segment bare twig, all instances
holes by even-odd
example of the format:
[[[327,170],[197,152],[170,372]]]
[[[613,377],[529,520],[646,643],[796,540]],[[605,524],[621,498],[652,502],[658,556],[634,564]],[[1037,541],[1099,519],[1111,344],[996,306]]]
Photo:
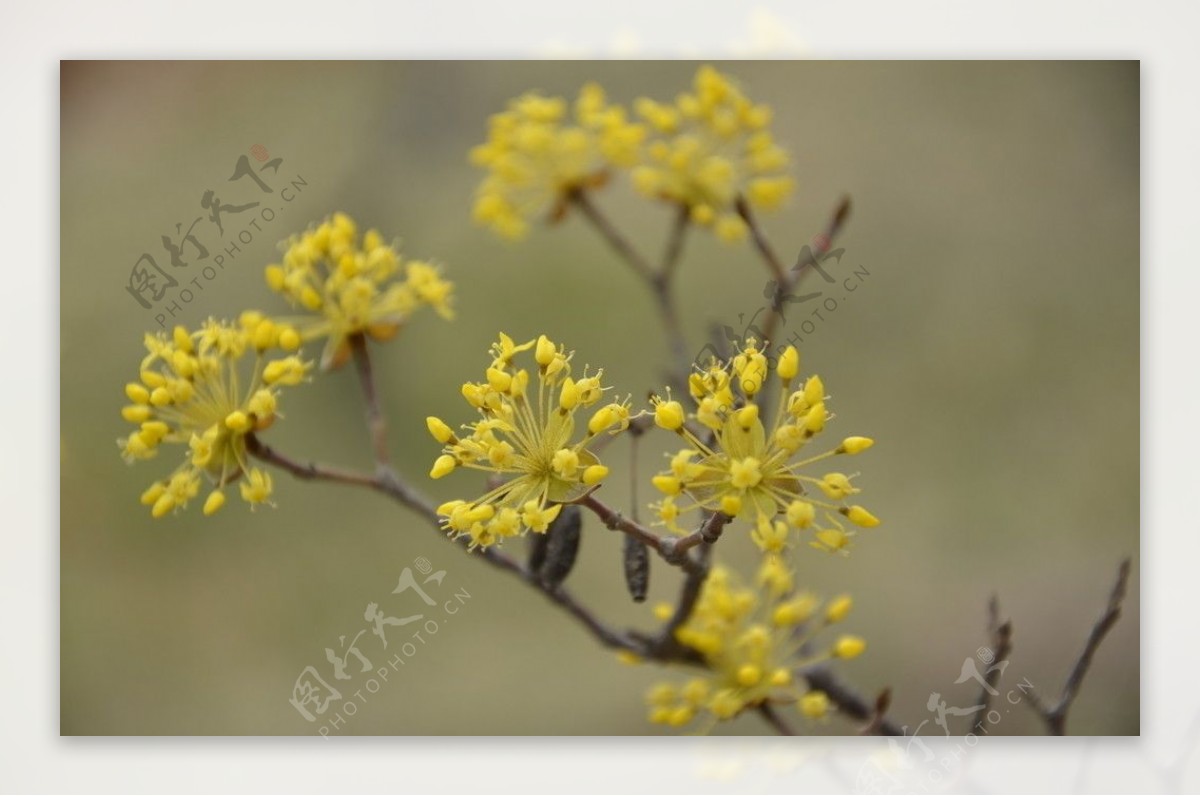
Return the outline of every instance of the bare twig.
[[[616,228],[592,201],[585,190],[577,190],[570,194],[569,199],[580,211],[624,261],[634,270],[636,274],[648,284],[653,285],[656,281],[655,271],[649,263]]]
[[[703,545],[695,556],[690,557],[689,565],[685,569],[685,577],[673,613],[655,634],[631,633],[635,638],[645,645],[651,658],[657,660],[704,665],[703,655],[698,651],[679,642],[675,632],[685,624],[691,615],[710,571],[709,554],[712,548],[708,545]]]
[[[663,555],[669,560],[682,555],[695,546],[702,544],[714,544],[720,537],[726,524],[733,518],[719,511],[711,513],[697,530],[683,537],[664,539]]]
[[[386,422],[380,407],[378,392],[375,383],[365,336],[361,332],[350,336],[350,344],[352,348],[355,364],[366,403],[366,419],[377,468],[382,472],[391,470],[390,459],[386,437]]]
[[[623,515],[595,497],[594,493],[587,493],[576,502],[593,512],[607,528],[632,536],[648,546],[664,558],[663,545],[666,539],[652,532],[634,520]]]
[[[289,472],[296,477],[305,480],[315,480],[360,486],[384,491],[377,476],[340,469],[317,463],[300,463],[285,456],[261,441],[254,433],[246,435],[247,451],[253,456],[265,462],[276,466]]]
[[[635,538],[652,549],[666,561],[687,571],[693,571],[696,565],[694,559],[687,555],[688,551],[702,543],[712,544],[719,539],[724,527],[732,519],[720,511],[710,513],[698,529],[683,537],[673,537],[659,536],[635,521],[625,516],[595,497],[594,493],[587,493],[575,502],[592,511],[611,530],[619,531]]]
[[[433,504],[399,479],[386,474],[370,475],[343,470],[316,463],[300,463],[268,446],[251,433],[247,438],[247,452],[260,460],[278,467],[301,479],[359,486],[380,492],[430,521],[440,529],[439,518]],[[624,634],[607,627],[562,587],[547,589],[541,583],[538,574],[496,548],[477,548],[472,554],[480,556],[490,564],[517,576],[540,591],[550,600],[578,619],[605,646],[625,649],[640,655],[648,655],[645,645]],[[468,541],[464,538],[456,541],[465,548]]]
[[[615,251],[645,283],[656,302],[669,345],[672,367],[668,375],[671,384],[682,391],[686,391],[686,381],[690,366],[686,342],[672,288],[673,277],[688,224],[688,215],[681,211],[670,234],[661,267],[657,271],[633,246],[591,199],[584,189],[571,192],[569,199]]]
[[[677,210],[664,252],[663,258],[656,279],[669,285],[673,278],[683,249],[683,244],[689,224],[690,211],[685,205],[681,205]]]
[[[836,675],[824,664],[816,664],[801,670],[800,674],[811,688],[822,691],[838,709],[840,713],[857,720],[875,723],[874,734],[892,736],[904,736],[903,730],[890,720],[881,715],[877,716],[876,705],[871,705],[864,698],[838,679]]]
[[[877,696],[873,708],[873,713],[868,722],[859,729],[858,734],[866,736],[880,734],[880,730],[883,724],[887,710],[890,708],[891,700],[891,688],[884,688]]]
[[[985,674],[979,702],[983,706],[972,723],[971,732],[978,735],[983,731],[985,720],[990,708],[991,701],[1012,649],[1012,623],[1008,620],[1001,622],[998,597],[994,594],[989,601],[988,611],[989,615],[989,641],[992,654],[992,662]]]
[[[778,285],[783,286],[788,280],[782,264],[759,225],[748,203],[743,196],[739,196],[736,200],[735,207],[738,214],[746,224],[750,232],[754,245],[771,272]]]
[[[794,736],[798,734],[793,729],[768,702],[763,702],[757,707],[757,711],[764,719],[779,735],[788,736]]]
[[[848,218],[851,206],[849,197],[842,197],[822,232],[813,238],[810,246],[802,250],[797,261],[787,274],[779,275],[778,262],[773,253],[767,263],[774,276],[776,288],[772,302],[772,311],[765,322],[764,335],[774,347],[777,343],[775,336],[775,330],[783,315],[782,305],[785,298],[789,296],[807,274],[814,270],[821,260],[830,250],[835,239]],[[768,256],[764,253],[764,260]]]
[[[1076,697],[1093,658],[1100,644],[1119,618],[1123,601],[1126,595],[1131,568],[1131,560],[1125,559],[1120,564],[1116,581],[1110,593],[1105,610],[1090,630],[1085,646],[1073,665],[1058,700],[1050,707],[1031,689],[1027,694],[1028,702],[1046,725],[1049,732],[1054,735],[1065,735],[1067,715],[1072,703]]]

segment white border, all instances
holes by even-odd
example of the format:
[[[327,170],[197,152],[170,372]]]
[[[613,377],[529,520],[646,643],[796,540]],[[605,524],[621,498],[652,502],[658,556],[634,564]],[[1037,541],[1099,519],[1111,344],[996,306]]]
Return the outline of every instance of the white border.
[[[1200,778],[1185,764],[1175,780],[1163,779],[1167,765],[1195,749],[1185,730],[1200,706],[1192,681],[1196,654],[1196,568],[1200,552],[1192,495],[1200,476],[1195,406],[1200,276],[1192,244],[1199,181],[1196,30],[1200,30],[1200,5],[1160,2],[954,4],[946,2],[771,2],[706,10],[699,3],[610,0],[601,3],[539,2],[254,2],[218,0],[186,6],[157,2],[66,3],[45,1],[5,7],[1,49],[5,125],[0,125],[8,171],[0,195],[7,231],[6,281],[10,297],[0,315],[7,389],[0,390],[3,543],[0,547],[0,604],[5,652],[0,657],[0,789],[23,791],[457,791],[584,792],[636,790],[645,792],[853,790],[857,768],[879,744],[865,740],[748,743],[731,739],[598,740],[462,739],[132,740],[59,739],[58,734],[58,474],[57,470],[58,328],[58,59],[94,57],[505,57],[572,53],[583,56],[658,55],[743,57],[764,54],[851,58],[1141,58],[1143,67],[1143,386],[1143,598],[1143,738],[1103,741],[1027,739],[986,742],[972,752],[968,779],[952,783],[954,790],[1024,791],[1196,789]]]

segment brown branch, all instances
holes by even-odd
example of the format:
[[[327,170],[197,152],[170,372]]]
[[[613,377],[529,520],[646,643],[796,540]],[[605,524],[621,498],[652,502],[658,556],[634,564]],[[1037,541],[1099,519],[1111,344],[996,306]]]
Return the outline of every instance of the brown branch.
[[[635,538],[652,549],[667,562],[690,572],[695,571],[697,563],[687,552],[701,543],[713,544],[719,539],[724,527],[732,518],[721,512],[712,512],[697,530],[683,537],[673,537],[659,536],[596,498],[594,493],[589,492],[575,502],[592,511],[610,530],[619,531]]]
[[[983,731],[986,717],[990,709],[991,700],[997,691],[997,686],[1012,649],[1012,624],[1010,620],[1000,621],[999,613],[1000,609],[997,596],[993,595],[989,602],[989,634],[992,656],[992,661],[985,675],[979,699],[982,706],[971,726],[971,732],[977,735]]]
[[[1127,558],[1121,562],[1116,581],[1110,593],[1105,610],[1090,630],[1084,648],[1072,667],[1058,700],[1051,706],[1046,705],[1032,688],[1027,694],[1028,702],[1043,721],[1052,735],[1066,735],[1066,722],[1068,712],[1077,695],[1099,645],[1118,620],[1126,593],[1131,569],[1131,561]]]
[[[756,709],[766,722],[771,725],[779,735],[788,736],[794,736],[798,734],[795,731],[779,714],[769,702],[763,702]]]
[[[619,531],[637,539],[665,558],[663,551],[663,545],[668,540],[652,532],[637,522],[623,515],[595,497],[594,493],[589,492],[577,500],[577,503],[593,512],[609,530]]]
[[[665,283],[669,286],[674,276],[676,268],[680,260],[686,233],[689,227],[690,211],[686,205],[679,205],[666,245],[662,262],[655,281]]]
[[[904,736],[904,731],[889,719],[877,715],[878,698],[875,705],[868,703],[866,699],[840,680],[825,664],[816,664],[800,671],[801,675],[811,689],[823,691],[841,713],[856,720],[875,723],[874,734],[890,736]]]
[[[742,196],[738,196],[735,203],[735,208],[738,214],[747,225],[754,245],[771,272],[778,285],[783,286],[788,280],[781,262],[771,246],[763,231],[760,227],[747,201]]]
[[[673,276],[681,251],[688,220],[687,212],[680,211],[667,243],[661,268],[657,270],[633,246],[591,199],[584,189],[572,191],[568,198],[614,250],[630,267],[649,289],[656,303],[667,339],[673,366],[668,375],[669,381],[678,389],[686,392],[686,381],[690,368],[687,346],[672,288]]]
[[[391,467],[386,436],[386,422],[382,413],[365,336],[361,332],[350,336],[349,340],[353,353],[356,368],[366,403],[366,418],[368,431],[370,435],[377,469],[381,472],[391,471]]]
[[[338,469],[323,464],[298,462],[277,451],[264,443],[253,434],[246,436],[248,453],[264,462],[276,466],[303,480],[323,481],[367,488],[382,493],[421,516],[440,529],[439,517],[433,504],[400,479],[389,472],[371,475]],[[623,649],[645,656],[650,655],[645,645],[628,635],[609,628],[574,598],[570,592],[562,587],[547,589],[541,583],[537,574],[498,549],[490,547],[477,549],[470,554],[479,556],[492,565],[518,577],[544,594],[549,600],[565,610],[577,619],[605,646]],[[464,537],[453,541],[466,549],[468,540]]]
[[[695,531],[683,537],[664,539],[662,554],[669,560],[683,555],[692,548],[703,543],[711,545],[718,541],[726,524],[733,519],[719,510],[711,513],[702,525]]]
[[[616,228],[592,201],[584,189],[572,191],[568,198],[580,211],[624,261],[634,270],[636,274],[648,284],[653,285],[656,281],[655,271],[649,263]]]
[[[293,460],[278,452],[259,439],[253,432],[245,437],[247,451],[253,456],[266,463],[274,465],[289,472],[295,477],[305,480],[313,480],[360,486],[383,491],[377,476],[340,469],[317,463],[303,463]]]
[[[868,722],[857,731],[859,735],[867,736],[880,734],[880,730],[885,720],[885,716],[891,704],[891,688],[884,688],[877,696],[873,708],[873,713]]]
[[[804,248],[788,274],[780,274],[773,265],[778,265],[777,258],[767,264],[775,276],[776,288],[772,302],[771,312],[765,322],[764,335],[773,346],[775,342],[775,328],[783,317],[782,305],[784,298],[791,294],[805,276],[813,270],[830,250],[833,243],[849,216],[851,205],[849,197],[843,197],[839,202],[822,232],[813,238],[810,246]]]

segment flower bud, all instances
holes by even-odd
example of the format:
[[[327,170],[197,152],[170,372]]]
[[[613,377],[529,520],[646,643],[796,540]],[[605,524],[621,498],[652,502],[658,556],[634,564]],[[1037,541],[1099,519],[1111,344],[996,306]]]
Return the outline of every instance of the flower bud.
[[[430,472],[430,477],[434,479],[440,479],[454,470],[457,465],[456,459],[452,456],[447,454],[443,454],[437,458]]]
[[[835,643],[833,649],[834,656],[844,659],[852,659],[862,654],[865,650],[866,645],[864,640],[860,637],[854,636],[842,636]]]
[[[426,420],[428,430],[435,440],[440,444],[445,444],[458,441],[450,427],[437,417],[433,416],[429,416]]]
[[[676,431],[683,427],[685,416],[682,405],[676,401],[660,401],[655,407],[655,421],[657,425],[667,430]]]
[[[786,383],[790,383],[796,376],[799,370],[799,354],[795,346],[789,345],[780,356],[777,367],[778,376]]]
[[[852,455],[859,453],[873,446],[874,440],[867,437],[854,436],[845,438],[837,450],[837,452]]]

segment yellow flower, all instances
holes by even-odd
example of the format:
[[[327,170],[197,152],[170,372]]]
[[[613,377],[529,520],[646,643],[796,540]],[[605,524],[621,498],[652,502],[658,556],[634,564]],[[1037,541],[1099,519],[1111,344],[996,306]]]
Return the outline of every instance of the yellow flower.
[[[793,190],[794,182],[787,174],[788,156],[774,141],[768,128],[772,114],[770,107],[752,103],[729,78],[707,65],[697,71],[692,92],[681,94],[673,104],[663,104],[642,97],[635,104],[636,111],[657,135],[646,145],[642,162],[633,172],[634,186],[643,194],[687,207],[692,222],[711,228],[721,240],[731,243],[742,240],[749,230],[735,207],[739,196],[756,209],[773,210],[781,206]]]
[[[799,708],[801,713],[806,717],[815,720],[823,719],[829,714],[831,707],[831,703],[827,695],[821,691],[815,690],[809,692],[802,696],[799,702]]]
[[[575,379],[571,375],[572,354],[541,336],[536,343],[536,398],[530,385],[530,372],[516,364],[517,356],[535,347],[535,341],[519,344],[503,333],[490,350],[493,358],[482,382],[465,382],[461,393],[482,418],[463,427],[465,433],[456,435],[440,418],[427,418],[427,425],[433,437],[444,446],[429,475],[438,479],[461,467],[484,471],[496,478],[509,477],[478,499],[449,501],[438,509],[446,529],[455,536],[470,536],[472,546],[488,546],[529,529],[542,534],[557,515],[562,503],[578,497],[608,476],[608,471],[587,448],[604,432],[615,434],[629,427],[629,409],[625,402],[611,402],[594,410],[581,439],[575,439],[576,414],[597,405],[602,399],[601,371]]]
[[[647,695],[650,721],[679,727],[704,714],[710,725],[769,701],[795,703],[804,716],[823,718],[830,708],[827,700],[820,704],[821,692],[800,693],[794,671],[807,665],[834,657],[849,658],[861,653],[866,646],[859,637],[842,636],[829,651],[813,650],[813,639],[826,625],[809,621],[820,613],[822,603],[815,595],[795,592],[792,573],[777,555],[764,557],[753,587],[743,584],[730,570],[716,565],[706,581],[690,617],[676,632],[676,640],[700,653],[707,671],[680,687],[664,682],[656,684]],[[826,611],[844,611],[848,597],[839,597]]]
[[[292,321],[299,333],[279,334],[279,342],[285,349],[311,339],[328,338],[321,360],[323,370],[340,366],[351,354],[349,338],[362,333],[380,341],[390,339],[419,307],[430,306],[444,319],[452,319],[453,284],[441,277],[438,267],[418,260],[403,261],[395,246],[384,242],[379,232],[369,229],[360,239],[355,221],[338,212],[321,224],[282,243],[283,261],[266,267],[265,278],[271,289],[283,295],[295,307],[312,314]]]
[[[267,503],[273,490],[273,480],[269,473],[258,468],[252,468],[240,485],[241,495],[246,502],[250,503],[252,507],[258,504]]]
[[[515,240],[527,234],[531,221],[561,219],[571,193],[603,185],[610,169],[629,167],[636,163],[646,128],[627,119],[625,109],[608,103],[602,88],[590,83],[581,90],[570,115],[565,99],[529,93],[512,100],[506,110],[490,117],[487,142],[472,149],[471,161],[489,172],[477,190],[473,214],[475,220],[503,237]]]
[[[859,492],[848,475],[834,472],[818,477],[804,473],[805,469],[832,456],[860,452],[872,443],[865,437],[849,437],[832,450],[809,456],[804,451],[812,439],[823,431],[828,415],[824,385],[816,375],[799,384],[799,354],[791,345],[779,355],[779,394],[773,420],[766,426],[754,398],[763,390],[771,368],[765,349],[750,338],[729,362],[715,362],[691,375],[688,384],[696,409],[688,416],[677,402],[653,398],[657,424],[678,434],[689,445],[673,457],[671,469],[652,478],[654,485],[669,497],[655,506],[660,524],[677,531],[679,514],[694,509],[722,512],[754,524],[753,539],[763,551],[779,553],[789,541],[790,529],[814,531],[810,544],[821,550],[846,553],[853,531],[846,531],[831,512],[836,512],[859,527],[875,527],[880,521],[862,506],[840,504],[844,499]],[[817,508],[826,509],[827,525],[816,523]],[[699,425],[711,432],[711,440],[702,438],[693,429]],[[829,500],[816,499],[815,492]]]
[[[246,435],[267,429],[276,419],[279,386],[299,384],[312,365],[287,352],[295,349],[279,340],[292,328],[264,318],[259,312],[246,312],[236,324],[209,320],[195,333],[177,325],[171,334],[145,335],[147,354],[141,362],[139,381],[126,385],[125,394],[132,402],[121,411],[124,418],[139,428],[117,442],[128,462],[154,458],[164,445],[180,445],[183,462],[166,478],[151,485],[140,498],[156,519],[184,507],[199,494],[203,476],[215,486],[204,502],[204,515],[216,513],[225,503],[224,486],[241,479],[241,496],[252,505],[268,501],[272,481],[268,473],[248,467]]]
[[[841,636],[836,642],[833,649],[833,655],[840,658],[849,659],[859,656],[865,651],[865,642],[862,638],[855,636]]]

